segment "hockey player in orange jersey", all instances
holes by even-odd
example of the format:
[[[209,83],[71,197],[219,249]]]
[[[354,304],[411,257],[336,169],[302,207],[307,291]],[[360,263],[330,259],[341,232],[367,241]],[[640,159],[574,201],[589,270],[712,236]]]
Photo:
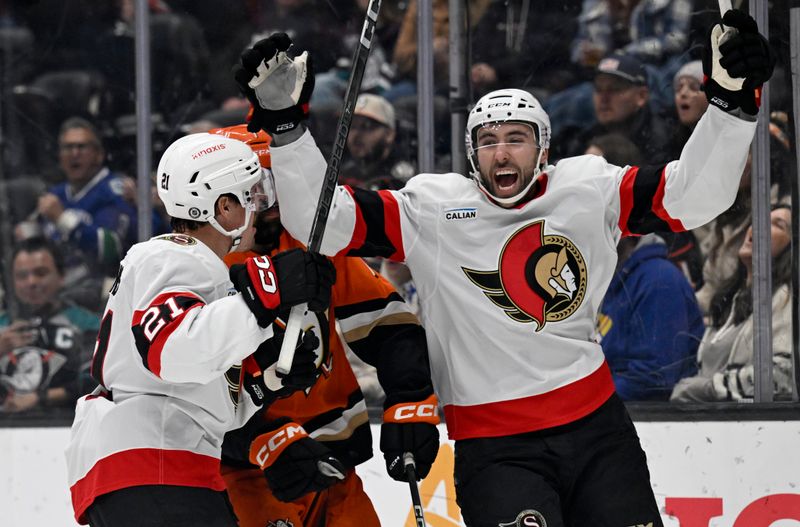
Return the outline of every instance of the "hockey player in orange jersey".
[[[392,437],[408,438],[402,449],[414,452],[420,478],[426,475],[438,451],[438,415],[393,422],[397,406],[437,407],[432,389],[424,331],[416,317],[389,283],[359,258],[332,257],[338,277],[332,291],[329,312],[309,313],[303,323],[303,329],[315,332],[322,343],[317,351],[318,379],[311,388],[278,400],[251,419],[245,427],[227,434],[223,446],[223,474],[236,513],[242,527],[262,527],[266,525],[314,525],[367,527],[381,525],[373,506],[353,468],[372,456],[372,441],[364,398],[345,354],[342,337],[359,357],[377,368],[379,380],[387,396],[382,434],[390,439],[384,456],[401,456],[402,452],[392,450]],[[277,206],[268,210],[256,219],[255,247],[259,255],[303,246],[281,228]],[[247,143],[259,155],[263,168],[270,169],[269,137],[265,132],[251,133],[242,125],[212,131]],[[242,262],[255,253],[229,253],[225,259],[229,266]],[[337,320],[342,338],[336,331]]]

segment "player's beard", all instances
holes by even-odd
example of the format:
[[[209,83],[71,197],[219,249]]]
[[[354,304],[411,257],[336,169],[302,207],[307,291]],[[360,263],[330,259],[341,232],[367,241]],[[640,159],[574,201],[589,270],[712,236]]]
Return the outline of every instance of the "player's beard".
[[[280,241],[280,237],[283,231],[283,227],[280,222],[279,210],[276,206],[259,213],[254,220],[255,232],[254,239],[256,246],[254,249],[261,254],[267,254],[278,248]]]
[[[386,156],[387,144],[382,141],[375,144],[372,148],[368,150],[362,158],[357,161],[363,165],[372,165],[377,163],[383,160]]]

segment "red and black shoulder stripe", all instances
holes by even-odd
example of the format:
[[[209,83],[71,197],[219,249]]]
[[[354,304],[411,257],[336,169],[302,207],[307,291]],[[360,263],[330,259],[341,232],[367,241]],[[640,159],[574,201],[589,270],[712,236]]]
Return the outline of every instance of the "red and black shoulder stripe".
[[[651,165],[642,167],[634,166],[627,169],[623,177],[619,188],[620,202],[619,228],[624,236],[637,236],[655,232],[663,232],[667,231],[680,232],[686,230],[680,220],[670,216],[664,207],[663,203],[665,191],[667,165]]]

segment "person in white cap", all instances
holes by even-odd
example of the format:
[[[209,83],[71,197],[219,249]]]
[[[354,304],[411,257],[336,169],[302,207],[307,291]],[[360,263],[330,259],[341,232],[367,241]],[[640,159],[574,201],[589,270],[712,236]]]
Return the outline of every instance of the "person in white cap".
[[[336,188],[320,250],[326,254],[378,255],[406,262],[416,281],[427,336],[434,388],[443,407],[449,436],[455,441],[456,498],[467,526],[534,525],[553,527],[664,525],[650,484],[646,458],[632,422],[616,391],[601,348],[593,339],[597,310],[616,267],[618,240],[664,230],[686,230],[707,222],[726,209],[733,199],[755,129],[761,85],[770,78],[775,60],[754,20],[742,11],[727,11],[722,22],[738,31],[721,43],[723,27],[718,24],[709,37],[705,91],[712,106],[700,121],[678,160],[652,165],[617,167],[596,156],[577,156],[549,165],[550,120],[537,100],[524,90],[504,89],[488,93],[471,108],[465,132],[471,179],[461,174],[418,174],[401,191]],[[275,35],[245,52],[236,78],[254,105],[255,121],[273,136],[272,162],[283,225],[298,240],[309,236],[327,165],[294,107],[307,101],[291,96],[310,81],[303,63],[286,57],[289,42]],[[406,479],[395,452],[417,453],[427,436],[421,428],[420,435],[381,434],[381,445],[391,478]],[[280,64],[270,75],[262,75],[264,60]]]
[[[395,110],[389,101],[378,95],[366,93],[359,95],[353,113],[350,131],[347,140],[347,158],[340,171],[340,183],[356,186],[366,186],[375,175],[384,175],[396,180],[396,188],[400,188],[405,181],[414,175],[414,167],[409,161],[400,158],[396,148],[396,140],[397,136]]]

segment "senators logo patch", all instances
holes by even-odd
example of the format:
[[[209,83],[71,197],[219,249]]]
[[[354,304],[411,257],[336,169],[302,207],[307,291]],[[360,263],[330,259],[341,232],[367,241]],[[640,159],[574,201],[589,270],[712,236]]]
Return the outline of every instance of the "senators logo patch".
[[[189,246],[196,245],[197,241],[192,237],[184,234],[178,233],[172,233],[159,236],[156,238],[163,240],[170,241],[178,245],[185,246]]]
[[[522,323],[536,322],[536,331],[541,331],[547,322],[558,322],[571,316],[580,306],[585,295],[587,280],[585,261],[577,248],[570,240],[562,236],[544,234],[545,220],[540,220],[521,228],[510,237],[500,253],[497,270],[486,271],[462,268],[467,277],[496,305],[503,310],[509,318]]]

